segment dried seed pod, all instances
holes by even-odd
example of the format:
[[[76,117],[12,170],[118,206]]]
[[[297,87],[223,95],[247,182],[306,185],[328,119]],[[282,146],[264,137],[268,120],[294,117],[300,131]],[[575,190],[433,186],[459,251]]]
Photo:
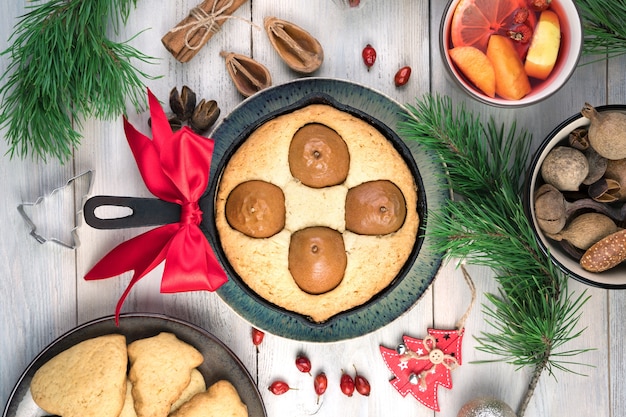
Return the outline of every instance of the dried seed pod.
[[[598,112],[595,108],[586,102],[580,113],[585,117],[590,119],[590,125],[588,129],[588,134],[590,145],[601,155],[609,159],[617,160],[626,158],[626,113],[615,111]]]
[[[545,232],[555,234],[560,232],[566,224],[565,204],[565,200],[561,192],[553,186],[549,184],[544,184],[535,191],[534,198],[534,203],[535,215],[539,228]]]
[[[263,65],[249,57],[239,54],[233,53],[221,52],[220,55],[225,58],[227,70],[237,89],[244,97],[248,97],[261,90],[268,87],[272,84],[271,76],[269,70]]]
[[[273,17],[267,17],[264,21],[264,26],[269,38],[271,44],[284,62],[294,71],[305,74],[309,74],[317,70],[323,62],[324,56],[322,47],[318,40],[308,32],[302,28],[290,22]]]
[[[597,202],[590,198],[579,199],[572,202],[566,201],[562,193],[552,185],[548,184],[543,184],[534,192],[534,200],[535,218],[539,227],[543,232],[555,234],[560,232],[566,224],[570,217],[580,210],[592,210],[605,215],[618,222],[626,221],[626,204],[620,208]]]
[[[551,150],[545,158],[541,166],[541,175],[545,182],[550,184],[562,191],[577,191],[580,185],[588,175],[589,169],[589,164],[587,159],[581,151],[567,146],[557,146]]]
[[[578,127],[571,132],[568,137],[568,141],[569,145],[579,150],[584,151],[588,149],[589,147],[588,135],[588,131],[586,127]]]
[[[215,123],[219,116],[220,110],[215,100],[205,101],[203,98],[195,109],[189,123],[190,126],[195,133],[202,134],[205,132]]]
[[[181,121],[187,121],[192,115],[196,106],[196,95],[187,85],[183,86],[180,95],[176,86],[170,91],[169,100],[170,108]]]
[[[621,188],[619,183],[612,179],[606,178],[602,178],[597,181],[589,186],[588,191],[589,196],[594,200],[603,203],[612,203],[618,200],[620,189]]]
[[[168,114],[167,116],[169,125],[173,132],[175,132],[181,129],[183,125],[183,122],[176,115],[172,114]],[[151,118],[149,118],[148,121],[148,126],[151,127]]]
[[[608,164],[608,160],[597,153],[593,148],[589,147],[584,153],[588,161],[589,171],[587,176],[582,183],[586,185],[589,185],[599,180],[605,173]]]
[[[617,231],[618,228],[614,221],[607,216],[599,213],[585,213],[576,217],[560,232],[556,234],[552,234],[546,233],[546,236],[554,240],[559,241],[563,240],[567,241],[577,248],[585,250],[589,249],[591,246],[605,237]]]
[[[626,159],[619,160],[609,160],[604,174],[606,178],[614,180],[619,186],[619,190],[614,193],[617,197],[618,201],[626,201]]]
[[[626,260],[626,229],[623,229],[607,236],[589,248],[581,258],[580,263],[582,268],[590,272],[603,272],[615,267]]]

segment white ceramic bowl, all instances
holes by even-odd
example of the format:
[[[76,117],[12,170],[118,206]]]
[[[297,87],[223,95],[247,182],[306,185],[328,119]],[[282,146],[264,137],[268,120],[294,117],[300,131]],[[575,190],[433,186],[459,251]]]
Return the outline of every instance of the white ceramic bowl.
[[[559,243],[546,237],[537,224],[534,210],[533,197],[535,190],[544,183],[541,177],[540,168],[546,156],[555,146],[567,144],[567,139],[570,132],[576,128],[589,125],[590,120],[578,114],[572,116],[556,127],[547,137],[537,151],[530,165],[523,199],[525,211],[540,246],[545,252],[549,253],[554,264],[572,277],[589,285],[610,289],[626,289],[626,262],[616,267],[607,271],[599,273],[593,273],[585,270],[579,265],[578,261],[571,256],[561,247]],[[596,108],[599,112],[610,111],[621,111],[626,112],[626,105],[597,106]]]
[[[583,31],[581,19],[574,1],[570,0],[552,0],[551,8],[559,17],[561,29],[561,42],[559,54],[556,64],[549,77],[543,81],[531,79],[532,92],[518,100],[508,100],[497,96],[493,99],[479,90],[463,75],[452,61],[448,52],[452,46],[450,28],[455,9],[461,0],[450,0],[444,11],[440,27],[440,50],[444,65],[451,78],[466,92],[476,100],[492,105],[502,107],[518,107],[530,105],[545,99],[555,93],[568,81],[578,64],[583,44]]]

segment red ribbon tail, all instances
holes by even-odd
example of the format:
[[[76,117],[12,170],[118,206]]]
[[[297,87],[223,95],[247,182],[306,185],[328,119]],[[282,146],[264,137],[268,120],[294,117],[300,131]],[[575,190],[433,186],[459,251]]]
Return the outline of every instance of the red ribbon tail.
[[[118,302],[116,310],[116,324],[119,324],[119,315],[123,302],[136,282],[161,263],[165,258],[169,243],[179,224],[171,224],[154,229],[121,243],[101,259],[85,276],[85,280],[94,280],[111,278],[132,270],[135,272],[129,284]]]

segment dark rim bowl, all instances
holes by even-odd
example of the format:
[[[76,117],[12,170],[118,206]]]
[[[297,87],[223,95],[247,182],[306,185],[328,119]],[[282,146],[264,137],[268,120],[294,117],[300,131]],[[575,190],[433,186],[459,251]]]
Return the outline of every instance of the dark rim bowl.
[[[574,72],[581,56],[583,43],[583,31],[582,22],[575,2],[571,0],[553,0],[550,7],[559,15],[562,31],[561,48],[557,62],[550,76],[545,81],[531,80],[532,91],[526,96],[518,100],[509,100],[498,97],[492,98],[478,90],[458,69],[452,61],[448,52],[452,45],[450,31],[451,22],[456,7],[461,0],[449,0],[444,10],[440,25],[439,44],[441,57],[447,73],[461,89],[474,99],[486,104],[498,107],[506,107],[511,108],[527,106],[541,101],[553,95],[567,82]],[[567,19],[562,18],[567,15]]]
[[[589,125],[589,120],[579,113],[570,117],[556,127],[544,140],[534,155],[528,170],[523,199],[524,209],[540,248],[548,255],[556,266],[575,279],[588,285],[608,289],[626,289],[626,264],[623,263],[615,268],[601,273],[594,273],[584,270],[575,259],[568,254],[558,243],[546,237],[538,226],[535,219],[533,200],[534,191],[543,184],[540,173],[541,164],[551,149],[558,145],[567,144],[567,138],[570,132],[575,128]],[[626,111],[626,105],[607,105],[595,107],[598,112],[615,111]]]
[[[123,334],[129,343],[138,339],[155,336],[161,332],[169,332],[174,334],[181,340],[193,346],[203,354],[205,360],[198,368],[205,379],[207,387],[221,379],[226,379],[234,385],[243,401],[247,406],[250,417],[266,417],[266,411],[258,388],[245,366],[226,345],[209,332],[191,323],[165,315],[150,313],[125,313],[120,316],[119,326],[115,326],[115,316],[102,317],[82,324],[60,336],[39,353],[22,374],[9,398],[2,417],[34,417],[43,415],[32,399],[30,392],[30,383],[34,374],[42,365],[61,352],[76,344],[88,339],[108,334]]]

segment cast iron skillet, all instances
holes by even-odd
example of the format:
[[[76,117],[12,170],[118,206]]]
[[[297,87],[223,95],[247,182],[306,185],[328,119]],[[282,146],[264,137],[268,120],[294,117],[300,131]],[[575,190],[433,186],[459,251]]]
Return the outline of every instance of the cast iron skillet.
[[[204,214],[200,227],[230,279],[248,295],[264,307],[289,316],[298,320],[305,326],[321,330],[332,325],[339,318],[353,313],[357,310],[365,309],[390,292],[398,284],[411,268],[421,248],[424,238],[420,231],[408,259],[396,277],[389,286],[366,303],[344,312],[339,313],[322,323],[317,323],[300,314],[288,311],[265,300],[252,291],[237,274],[228,260],[221,246],[215,223],[214,205],[221,174],[232,156],[253,131],[268,120],[312,104],[326,104],[348,113],[374,126],[388,139],[403,158],[413,174],[418,194],[417,210],[420,221],[419,231],[424,230],[427,204],[425,189],[417,166],[409,149],[390,127],[359,110],[341,103],[325,93],[312,93],[291,104],[259,118],[256,123],[246,126],[228,148],[222,159],[212,163],[218,163],[216,174],[211,176],[207,189],[199,201],[200,208]],[[94,196],[87,200],[83,210],[86,224],[98,229],[115,229],[162,225],[180,221],[180,205],[153,198],[102,196]],[[98,218],[95,213],[96,208],[107,206],[127,207],[133,212],[127,216],[118,218]],[[219,141],[219,136],[213,139]]]

